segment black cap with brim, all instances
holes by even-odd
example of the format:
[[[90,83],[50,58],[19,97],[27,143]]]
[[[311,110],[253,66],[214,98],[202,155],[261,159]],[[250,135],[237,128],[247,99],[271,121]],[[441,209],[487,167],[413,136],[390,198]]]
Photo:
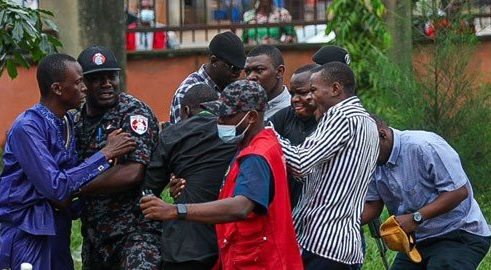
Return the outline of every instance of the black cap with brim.
[[[322,65],[331,62],[341,62],[348,65],[350,64],[350,57],[348,51],[343,48],[335,46],[327,46],[320,48],[312,57],[313,62],[314,62],[320,65]]]
[[[209,48],[211,54],[216,56],[221,59],[234,66],[243,69],[245,65],[246,56],[243,44],[241,40],[238,36],[231,32],[229,31],[218,34],[210,41]]]
[[[121,69],[116,58],[110,49],[100,46],[91,46],[80,53],[77,60],[82,67],[83,73],[84,75],[93,73],[97,72],[108,71],[120,71]]]
[[[223,117],[228,115],[222,115],[221,116],[220,111],[224,112],[228,110],[225,108],[221,109],[222,106],[226,106],[219,100],[214,100],[216,101],[204,102],[206,103],[201,103],[200,106],[207,111],[219,117]]]
[[[121,71],[121,68],[102,68],[100,69],[93,69],[89,71],[85,72],[83,72],[83,75],[85,75],[98,72],[107,71]]]
[[[245,112],[253,110],[260,111],[264,111],[267,106],[267,96],[265,91],[259,83],[253,81],[243,80],[239,80],[228,85],[222,92],[219,99],[215,101],[206,102],[201,104],[202,107],[211,113],[216,115],[219,117],[224,117],[236,114],[236,113]]]

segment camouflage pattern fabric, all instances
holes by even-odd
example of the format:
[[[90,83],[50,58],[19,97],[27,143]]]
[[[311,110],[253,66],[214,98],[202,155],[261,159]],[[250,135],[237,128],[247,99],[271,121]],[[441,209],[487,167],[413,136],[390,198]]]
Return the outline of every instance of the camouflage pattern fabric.
[[[90,244],[86,245],[84,244],[82,252],[83,256],[83,270],[112,270],[129,269],[160,270],[160,252],[161,242],[160,233],[150,233],[134,232],[124,237],[115,238],[115,241],[99,245],[95,247]]]
[[[105,195],[88,196],[81,198],[85,207],[81,213],[82,227],[82,234],[84,238],[82,256],[84,269],[113,269],[108,266],[115,267],[114,269],[159,269],[160,259],[160,244],[161,222],[145,221],[138,206],[139,195],[139,186],[127,191]],[[158,121],[147,105],[130,95],[121,92],[118,104],[99,117],[90,117],[86,116],[83,109],[75,115],[75,125],[79,157],[81,161],[98,151],[104,146],[108,135],[112,130],[120,128],[131,134],[137,144],[136,150],[123,158],[117,159],[118,164],[130,161],[147,165],[150,160],[151,154],[156,145],[158,137]]]
[[[206,102],[201,104],[208,111],[220,117],[229,116],[241,112],[247,112],[252,110],[261,111],[265,111],[267,107],[267,96],[265,91],[259,83],[253,81],[243,80],[239,80],[228,85],[222,92],[219,99],[215,101]]]

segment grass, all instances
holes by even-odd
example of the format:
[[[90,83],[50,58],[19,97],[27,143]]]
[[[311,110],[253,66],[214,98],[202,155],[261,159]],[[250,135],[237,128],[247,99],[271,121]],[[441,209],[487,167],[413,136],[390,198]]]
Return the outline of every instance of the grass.
[[[375,240],[371,237],[366,225],[364,228],[365,234],[365,238],[367,242],[367,249],[365,261],[362,270],[383,270],[384,268]],[[484,185],[477,185],[474,187],[476,194],[475,197],[479,204],[489,224],[491,221],[491,186],[482,184]],[[72,231],[72,241],[71,245],[72,249],[72,255],[74,258],[76,269],[81,269],[80,251],[82,242],[82,238],[80,234],[80,223],[78,220],[73,222]],[[491,269],[491,253],[488,252],[487,256],[483,260],[478,270],[482,270]],[[388,250],[387,255],[390,264],[392,262],[395,256],[396,252]],[[169,196],[167,190],[162,194],[162,198],[167,201],[173,200]],[[387,213],[383,213],[382,217],[384,220],[387,216]]]
[[[81,228],[81,224],[80,220],[76,220],[72,222],[71,245],[71,249],[72,257],[74,261],[75,267],[76,270],[80,270],[82,268],[81,253],[82,243]],[[165,201],[173,204],[173,200],[169,193],[169,189],[165,189],[161,194],[161,198]]]

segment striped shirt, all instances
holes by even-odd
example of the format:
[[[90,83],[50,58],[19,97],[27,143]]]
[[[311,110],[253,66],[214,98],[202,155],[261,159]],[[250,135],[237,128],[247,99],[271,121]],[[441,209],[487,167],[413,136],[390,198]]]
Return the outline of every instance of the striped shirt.
[[[375,168],[379,150],[378,130],[375,123],[363,107],[355,95],[330,108],[321,119],[315,132],[311,135],[300,146],[292,146],[287,140],[280,140],[288,166],[295,176],[306,176],[301,200],[294,211],[294,221],[299,243],[301,247],[315,254],[325,258],[346,264],[355,264],[363,262],[363,258],[360,231],[360,220],[363,207],[364,199],[371,176]]]
[[[206,84],[219,93],[219,88],[216,84],[207,73],[203,64],[198,71],[192,73],[182,82],[178,88],[175,93],[171,104],[170,115],[170,121],[173,125],[181,120],[180,116],[181,104],[183,98],[187,91],[195,84],[202,83]]]

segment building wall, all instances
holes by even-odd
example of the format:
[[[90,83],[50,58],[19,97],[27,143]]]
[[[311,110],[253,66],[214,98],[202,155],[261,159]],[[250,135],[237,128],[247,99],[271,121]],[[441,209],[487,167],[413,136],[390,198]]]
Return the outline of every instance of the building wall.
[[[163,59],[161,58],[128,59],[127,66],[128,92],[145,101],[154,111],[158,118],[162,121],[168,120],[170,105],[171,100],[175,91],[185,77],[189,74],[199,69],[202,64],[206,63],[208,58],[204,52],[198,55],[190,55]],[[300,66],[311,62],[311,57],[319,47],[315,47],[300,51],[292,50],[284,51],[284,58],[286,65],[286,83],[288,83],[293,71]]]
[[[63,45],[60,51],[70,55],[77,56],[81,52],[83,48],[80,37],[79,11],[78,9],[79,5],[78,0],[42,0],[40,3],[40,8],[54,12],[54,21],[58,27],[58,36]]]
[[[150,106],[161,121],[168,121],[170,103],[175,90],[187,75],[197,70],[201,64],[206,63],[207,57],[205,51],[194,53],[189,52],[182,55],[137,54],[129,55],[127,66],[128,92],[144,101]],[[0,78],[0,145],[4,142],[6,133],[17,115],[34,104],[39,100],[39,93],[36,80],[36,69],[32,68],[28,70],[20,69],[18,79],[12,80],[5,74]],[[311,56],[319,48],[316,46],[304,48],[282,49],[287,67],[285,76],[287,85],[292,72],[298,67],[311,62]],[[491,59],[491,41],[481,43],[477,49],[472,60],[471,69],[482,74],[481,81],[491,83]],[[424,56],[416,54],[414,62],[420,62]]]

